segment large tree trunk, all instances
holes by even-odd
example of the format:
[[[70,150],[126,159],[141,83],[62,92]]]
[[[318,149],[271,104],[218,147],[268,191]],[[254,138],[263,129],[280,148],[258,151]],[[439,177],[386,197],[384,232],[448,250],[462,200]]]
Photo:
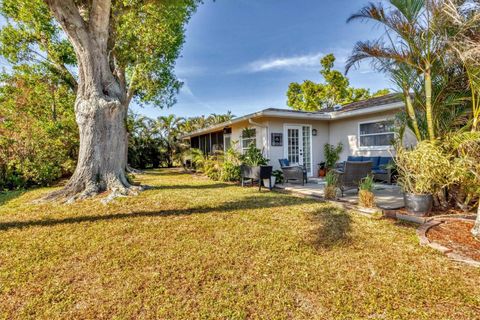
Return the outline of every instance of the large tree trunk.
[[[63,190],[49,195],[53,197],[84,198],[110,189],[116,195],[123,195],[130,194],[132,190],[125,174],[126,166],[125,151],[127,147],[125,121],[127,107],[118,101],[108,100],[104,97],[89,97],[78,96],[76,103],[76,118],[79,128],[80,140],[79,157],[75,172]]]
[[[79,77],[77,95],[75,106],[76,121],[79,127],[80,139],[79,157],[75,172],[63,190],[52,193],[47,198],[67,197],[72,200],[92,196],[104,191],[112,191],[111,196],[126,195],[138,190],[129,184],[126,177],[127,134],[126,127],[126,118],[129,100],[125,83],[115,76],[110,63],[108,53],[110,0],[92,1],[88,22],[84,20],[75,4],[72,0],[46,0],[55,17],[65,31],[73,45],[76,54],[79,71]]]
[[[479,206],[477,210],[477,215],[475,224],[472,230],[471,231],[474,237],[480,240],[480,203]]]

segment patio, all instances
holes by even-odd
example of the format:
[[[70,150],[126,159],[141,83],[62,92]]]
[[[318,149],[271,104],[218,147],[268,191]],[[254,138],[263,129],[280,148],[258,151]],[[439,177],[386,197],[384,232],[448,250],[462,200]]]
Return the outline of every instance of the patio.
[[[374,191],[377,207],[384,209],[397,209],[404,206],[403,193],[399,186],[380,183],[375,183]],[[310,178],[308,183],[303,186],[298,183],[288,183],[278,184],[274,187],[287,191],[298,194],[322,198],[324,197],[324,191],[325,183],[322,178]],[[356,190],[345,191],[344,197],[339,198],[342,200],[354,204],[358,204],[358,194]]]

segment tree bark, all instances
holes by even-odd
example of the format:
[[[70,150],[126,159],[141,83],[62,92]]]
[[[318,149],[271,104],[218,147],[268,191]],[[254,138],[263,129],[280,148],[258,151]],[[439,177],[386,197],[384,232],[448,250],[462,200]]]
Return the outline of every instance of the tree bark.
[[[111,196],[131,194],[139,189],[130,185],[126,177],[127,161],[126,157],[128,143],[127,139],[126,120],[128,104],[125,85],[114,74],[110,67],[107,46],[109,37],[108,30],[111,0],[93,1],[91,5],[90,16],[88,24],[82,17],[78,8],[72,0],[46,0],[53,14],[66,33],[74,48],[78,62],[79,76],[77,95],[75,105],[76,121],[79,127],[80,141],[79,156],[76,170],[64,189],[51,194],[46,198],[53,198],[66,197],[73,200],[92,196],[104,191],[112,191]]]
[[[429,64],[427,64],[424,76],[425,77],[424,82],[425,80],[425,90],[426,102],[425,100],[426,114],[427,126],[429,138],[432,141],[436,140],[435,139],[435,134],[432,105],[432,87],[431,68]]]
[[[480,203],[479,206],[477,210],[477,215],[475,223],[473,228],[471,231],[472,235],[478,240],[480,240]]]

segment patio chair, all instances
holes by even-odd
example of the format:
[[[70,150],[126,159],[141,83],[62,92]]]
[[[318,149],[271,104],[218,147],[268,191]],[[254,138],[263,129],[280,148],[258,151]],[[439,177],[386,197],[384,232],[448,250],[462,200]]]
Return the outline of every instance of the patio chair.
[[[279,159],[280,166],[283,173],[285,182],[288,183],[289,180],[301,181],[303,185],[308,182],[307,173],[305,166],[290,166],[289,160],[287,159]]]
[[[338,185],[342,193],[342,198],[344,195],[344,191],[351,189],[358,189],[362,179],[368,176],[372,171],[372,162],[370,161],[361,162],[351,161],[346,161],[344,167],[343,171],[334,170],[338,177]]]

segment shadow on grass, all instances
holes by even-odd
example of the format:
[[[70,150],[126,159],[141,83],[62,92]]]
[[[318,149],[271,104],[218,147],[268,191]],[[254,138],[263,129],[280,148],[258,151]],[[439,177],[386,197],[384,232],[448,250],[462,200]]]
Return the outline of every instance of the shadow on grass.
[[[42,227],[47,227],[65,224],[74,224],[87,222],[110,221],[135,218],[156,217],[181,216],[186,216],[196,214],[207,214],[215,212],[230,212],[238,210],[251,210],[299,205],[306,203],[316,203],[316,201],[311,199],[295,198],[281,198],[262,195],[256,196],[249,196],[237,201],[224,202],[218,206],[198,206],[190,208],[180,209],[158,210],[133,212],[101,215],[89,215],[70,217],[58,219],[47,219],[22,221],[0,222],[0,231],[5,231],[11,229],[20,229],[39,226]]]
[[[190,173],[186,171],[180,167],[181,168],[168,168],[150,169],[146,169],[142,170],[145,174],[157,176],[171,176],[186,175]]]
[[[24,194],[26,192],[23,190],[14,190],[16,191],[12,191],[0,192],[0,206],[7,204],[10,201]]]
[[[310,217],[312,223],[315,227],[310,233],[308,239],[309,244],[314,246],[317,249],[329,249],[338,245],[349,245],[351,241],[350,230],[351,232],[351,218],[345,209],[332,205],[323,207],[315,212]]]
[[[158,190],[165,190],[186,189],[217,189],[234,186],[232,184],[220,183],[216,183],[214,184],[208,184],[188,185],[179,184],[177,185],[158,185],[150,186],[149,189]]]

